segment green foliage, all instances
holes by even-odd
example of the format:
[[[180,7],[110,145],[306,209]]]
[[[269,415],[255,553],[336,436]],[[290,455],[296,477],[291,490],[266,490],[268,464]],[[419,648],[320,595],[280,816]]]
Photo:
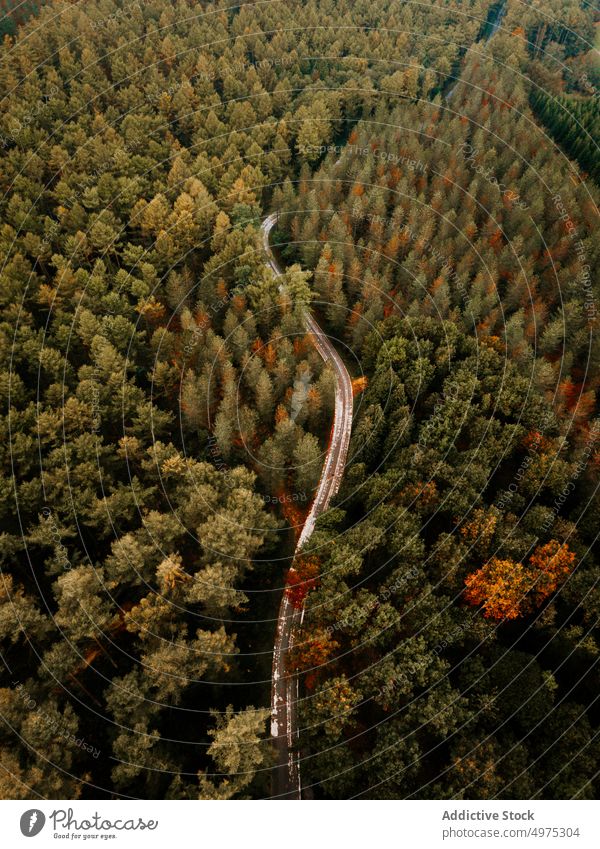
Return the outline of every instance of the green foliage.
[[[556,98],[548,95],[543,90],[536,89],[531,98],[532,107],[541,120],[549,129],[553,137],[567,152],[571,156],[577,160],[583,169],[595,179],[596,183],[600,183],[600,164],[598,158],[597,140],[600,136],[600,105],[597,97],[590,97],[580,100],[576,100],[565,97]]]
[[[373,365],[361,415],[355,427],[350,453],[354,458],[338,497],[350,510],[333,510],[319,522],[311,543],[322,559],[320,586],[309,595],[301,640],[307,647],[327,638],[317,664],[309,654],[305,662],[301,725],[306,726],[305,745],[312,756],[305,764],[305,781],[318,783],[324,796],[336,798],[357,793],[374,798],[523,798],[543,785],[545,797],[591,796],[592,761],[599,751],[586,712],[587,696],[579,690],[563,715],[559,695],[577,672],[552,657],[539,658],[539,642],[561,645],[565,639],[560,624],[573,614],[570,596],[554,592],[541,617],[530,615],[521,624],[498,626],[464,603],[464,579],[491,557],[522,557],[535,545],[540,527],[532,515],[553,499],[539,480],[534,483],[535,504],[515,498],[507,507],[501,484],[510,469],[523,468],[523,436],[540,421],[553,419],[546,402],[532,394],[515,366],[488,344],[479,345],[448,322],[390,317],[375,328],[365,341],[365,360]],[[537,757],[547,747],[561,747],[563,734],[572,734],[585,754],[571,770],[549,772],[549,759]],[[539,472],[528,463],[519,483],[527,489]],[[578,566],[593,580],[599,572],[591,560]],[[568,715],[579,716],[576,731],[560,723]],[[549,436],[533,453],[552,455]],[[385,403],[385,414],[374,428],[373,410]],[[575,461],[572,457],[565,480],[573,480]],[[416,375],[420,375],[419,391],[409,388]],[[410,416],[406,415],[406,398],[411,396]],[[589,617],[593,608],[581,602]]]
[[[23,3],[4,19],[0,125],[0,335],[2,575],[0,586],[0,653],[11,677],[0,690],[1,797],[254,798],[268,796],[271,755],[266,728],[272,634],[261,623],[274,620],[293,533],[280,519],[291,502],[296,526],[319,479],[334,407],[334,383],[304,329],[303,314],[310,307],[353,352],[367,377],[338,506],[320,518],[312,541],[322,557],[322,575],[306,611],[302,717],[305,780],[325,796],[486,798],[591,795],[598,754],[590,668],[597,657],[594,540],[593,430],[600,357],[583,267],[598,265],[594,188],[569,181],[569,169],[533,122],[528,75],[560,92],[563,71],[577,77],[579,45],[591,36],[589,6],[560,0],[552,24],[539,6],[510,2],[492,54],[480,44],[490,0],[424,4],[317,0],[241,5],[222,14],[191,14],[187,0],[135,4],[92,0],[85,4]],[[496,555],[520,563],[539,542],[567,538],[578,559],[572,576],[535,616],[497,627],[463,601],[464,579]],[[575,122],[597,135],[596,101],[580,86],[581,100],[532,95],[534,107],[567,151],[597,177],[594,150]],[[287,266],[282,287],[265,265],[258,224],[267,209],[284,212],[273,243]],[[554,199],[558,191],[584,249],[577,251]],[[440,98],[462,69],[450,106]],[[572,480],[576,488],[557,513],[555,504]]]

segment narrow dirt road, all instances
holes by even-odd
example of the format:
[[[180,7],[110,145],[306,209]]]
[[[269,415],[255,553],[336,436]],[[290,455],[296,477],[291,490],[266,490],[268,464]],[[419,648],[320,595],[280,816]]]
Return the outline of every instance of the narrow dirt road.
[[[273,799],[301,799],[301,786],[298,747],[299,735],[296,716],[298,697],[298,677],[286,673],[285,662],[287,654],[293,646],[301,625],[304,611],[293,608],[284,592],[280,606],[273,657],[271,734],[275,741],[277,760],[272,786]],[[336,377],[335,414],[332,435],[314,502],[303,528],[296,549],[297,553],[312,535],[317,517],[327,509],[331,499],[338,490],[345,467],[351,431],[353,406],[351,379],[342,360],[309,311],[305,315],[305,323],[323,360],[331,365]],[[273,214],[264,219],[261,226],[266,262],[276,277],[282,277],[282,272],[270,248],[269,235],[277,220],[277,215]],[[486,43],[491,40],[501,25],[506,9],[506,1],[498,6],[490,23],[491,27],[485,38]],[[449,101],[458,83],[458,78],[444,96]]]
[[[278,799],[301,799],[300,767],[298,749],[299,734],[297,725],[298,677],[286,673],[286,658],[297,637],[304,612],[293,607],[284,591],[280,605],[273,656],[271,711],[271,734],[274,739],[277,756],[277,764],[273,772],[272,796]],[[353,405],[351,378],[342,360],[329,340],[307,310],[304,317],[307,330],[311,333],[316,347],[323,360],[330,365],[336,377],[335,406],[333,430],[316,494],[296,547],[297,553],[312,535],[317,517],[328,508],[331,498],[337,493],[344,471],[351,433]],[[276,277],[282,277],[282,272],[270,248],[269,235],[278,218],[274,214],[267,217],[262,224],[263,246],[267,263]]]

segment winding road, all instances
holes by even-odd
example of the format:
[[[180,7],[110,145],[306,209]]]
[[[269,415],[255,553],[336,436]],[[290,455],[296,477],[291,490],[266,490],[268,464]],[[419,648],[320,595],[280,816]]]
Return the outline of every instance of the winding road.
[[[278,799],[301,799],[300,767],[298,746],[299,732],[297,727],[298,677],[286,671],[286,656],[295,644],[305,610],[293,608],[285,591],[280,604],[273,655],[271,711],[271,734],[274,740],[277,761],[273,771],[272,796]],[[306,310],[304,316],[306,328],[311,333],[316,349],[322,358],[333,370],[336,380],[334,421],[331,438],[316,494],[296,547],[297,554],[311,536],[317,519],[328,507],[333,496],[337,493],[344,471],[348,450],[352,425],[353,403],[351,378],[341,358],[310,312]],[[283,274],[271,249],[269,235],[277,220],[277,214],[272,214],[263,221],[261,227],[265,257],[268,266],[276,277],[282,278]]]
[[[302,623],[304,612],[293,607],[284,591],[280,605],[273,656],[271,712],[271,735],[274,739],[278,762],[273,771],[272,797],[279,799],[301,799],[300,761],[298,748],[299,734],[297,726],[298,677],[286,671],[286,655],[293,647]],[[311,314],[307,309],[304,318],[307,330],[311,333],[316,347],[323,360],[331,366],[336,377],[335,410],[332,435],[315,498],[299,538],[296,549],[296,554],[311,537],[317,517],[327,510],[331,499],[337,492],[344,472],[351,433],[353,406],[351,378],[342,360]],[[277,214],[273,214],[264,219],[261,226],[263,245],[267,265],[276,277],[282,278],[283,274],[271,249],[269,235],[277,220]],[[499,29],[506,11],[506,2],[500,2],[488,24],[490,28],[484,40],[489,43]],[[458,78],[444,96],[449,101],[458,83]]]

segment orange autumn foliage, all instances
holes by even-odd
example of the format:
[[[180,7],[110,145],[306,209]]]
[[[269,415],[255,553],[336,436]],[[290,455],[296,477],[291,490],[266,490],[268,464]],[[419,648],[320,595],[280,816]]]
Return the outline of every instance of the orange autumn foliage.
[[[354,327],[357,323],[363,312],[363,303],[358,302],[350,313],[347,322],[349,327]]]
[[[194,317],[196,325],[201,329],[205,330],[209,329],[211,325],[211,321],[209,316],[207,312],[201,309],[198,309]]]
[[[293,529],[296,540],[299,538],[306,516],[306,511],[301,508],[298,504],[286,497],[284,492],[278,492],[277,494],[280,499],[281,509],[284,518],[290,527]]]
[[[216,293],[219,300],[221,301],[227,298],[228,291],[227,286],[224,280],[220,278],[216,286]]]
[[[496,253],[499,253],[503,246],[503,242],[502,231],[497,228],[489,238],[489,243]]]
[[[313,386],[308,391],[307,401],[310,412],[314,412],[320,406],[321,402],[321,395],[317,387]]]
[[[552,441],[548,438],[544,436],[537,430],[532,430],[523,438],[522,443],[524,448],[531,452],[539,452],[544,453],[550,451],[552,447]]]
[[[394,233],[388,241],[385,247],[383,252],[385,256],[389,258],[393,258],[397,255],[400,245],[400,239],[398,235]]]
[[[410,484],[402,490],[397,499],[399,503],[406,507],[412,507],[416,510],[426,510],[438,503],[439,500],[437,487],[434,481],[423,482],[418,480],[415,484]]]
[[[529,561],[530,565],[535,571],[537,575],[533,589],[533,594],[536,601],[540,603],[557,589],[571,572],[575,563],[575,555],[566,544],[560,544],[557,540],[552,540],[547,543],[536,548]]]
[[[244,295],[235,295],[232,299],[232,305],[236,312],[241,312],[245,308],[246,302]]]
[[[268,369],[272,369],[274,367],[277,357],[276,347],[270,342],[264,347],[263,355],[264,361]]]
[[[409,231],[407,229],[401,231],[399,235],[399,243],[400,247],[404,247],[407,245],[411,238]]]
[[[496,620],[503,620],[514,619],[525,613],[525,601],[528,591],[531,587],[531,582],[522,564],[498,558],[493,558],[480,569],[466,578],[465,582],[466,586],[465,597],[466,601],[473,605],[482,605],[484,617]]]
[[[294,649],[290,658],[295,671],[299,671],[308,670],[320,667],[328,661],[332,656],[337,648],[339,648],[339,644],[329,636],[325,630],[320,630],[300,644]]]
[[[472,519],[464,524],[460,529],[460,534],[465,541],[469,543],[473,543],[477,542],[484,545],[489,545],[496,529],[497,521],[497,516],[493,513],[488,513],[482,509],[478,509],[474,511]]]
[[[166,314],[166,310],[163,304],[152,295],[147,299],[139,303],[136,310],[150,322],[156,322],[161,320]]]
[[[487,347],[491,348],[499,353],[504,354],[505,352],[505,345],[503,341],[498,336],[494,335],[485,335],[480,339],[481,343],[486,345]]]
[[[275,419],[276,425],[283,421],[289,418],[288,412],[283,404],[279,404],[276,409],[275,414]]]
[[[552,540],[542,546],[538,546],[530,557],[528,565],[494,557],[481,568],[467,577],[465,581],[466,588],[464,596],[468,603],[482,606],[484,617],[498,621],[513,619],[531,612],[556,591],[570,573],[575,563],[575,555],[565,543],[561,544],[556,540]]]
[[[319,558],[312,556],[301,556],[296,559],[288,574],[286,592],[287,598],[295,609],[301,609],[309,592],[317,587],[321,564]]]
[[[390,171],[388,182],[388,186],[391,188],[395,188],[399,181],[401,177],[401,171],[397,166],[393,166]]]
[[[355,397],[366,389],[368,384],[368,379],[365,375],[361,377],[357,378],[352,381],[352,393],[353,397]]]
[[[305,354],[312,349],[313,344],[311,335],[307,334],[302,337],[296,337],[293,342],[293,346],[295,355],[299,357]]]

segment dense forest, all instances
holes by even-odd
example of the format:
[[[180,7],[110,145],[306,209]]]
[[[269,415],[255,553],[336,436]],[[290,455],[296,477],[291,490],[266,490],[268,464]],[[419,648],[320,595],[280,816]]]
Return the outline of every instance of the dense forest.
[[[597,705],[599,385],[598,303],[597,79],[591,71],[596,13],[587,1],[456,0],[427,4],[388,0],[294,0],[227,7],[207,2],[94,0],[81,4],[52,0],[5,38],[0,54],[0,148],[2,507],[0,606],[0,798],[264,798],[270,796],[273,755],[268,729],[272,650],[279,599],[285,591],[305,613],[301,635],[287,663],[300,678],[300,748],[306,798],[590,798],[600,753]],[[320,477],[334,413],[334,377],[319,356],[301,318],[308,307],[318,316],[355,378],[353,437],[341,490],[295,565],[295,585],[283,588],[296,541]],[[268,211],[280,214],[273,240],[286,272],[281,284],[264,262],[259,225]]]
[[[6,35],[11,36],[15,35],[19,26],[31,16],[37,14],[44,0],[0,0],[0,39]]]
[[[542,90],[536,90],[532,98],[532,107],[550,130],[554,139],[564,147],[594,179],[596,183],[600,183],[600,168],[598,162],[596,139],[600,137],[600,107],[596,97],[573,101],[567,98],[550,98]]]

